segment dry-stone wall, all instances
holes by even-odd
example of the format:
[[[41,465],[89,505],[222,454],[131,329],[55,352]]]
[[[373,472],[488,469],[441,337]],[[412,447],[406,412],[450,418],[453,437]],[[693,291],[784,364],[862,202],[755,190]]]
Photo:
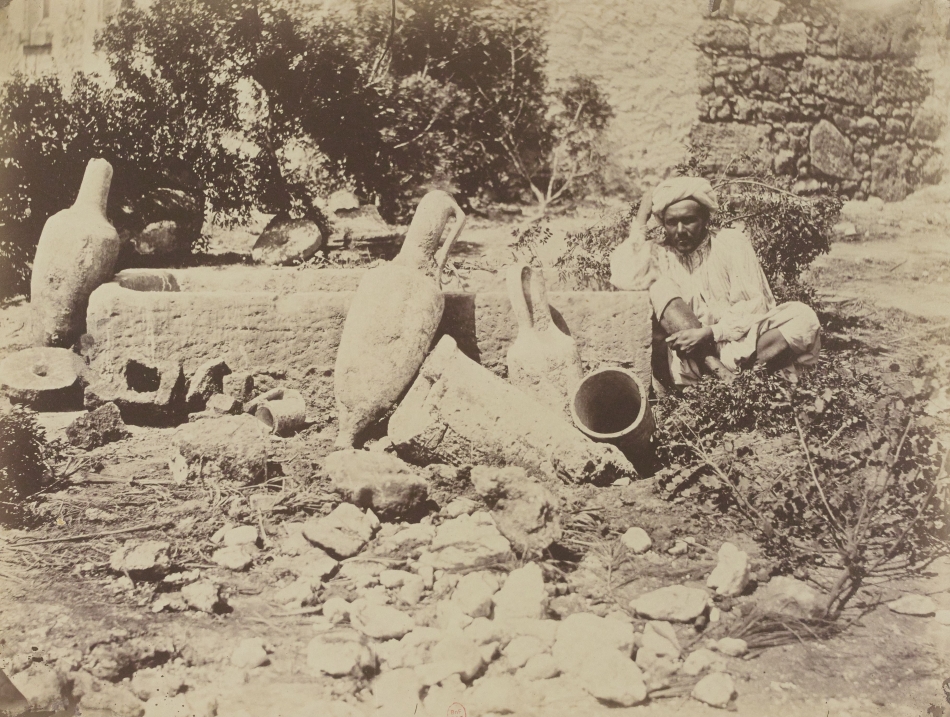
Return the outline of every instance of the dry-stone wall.
[[[944,162],[934,144],[940,135],[947,110],[932,98],[933,78],[914,64],[920,47],[917,3],[899,2],[886,10],[842,7],[826,0],[781,3],[776,0],[727,0],[722,17],[706,18],[694,39],[701,51],[699,120],[691,134],[692,143],[707,146],[712,164],[735,172],[743,169],[736,155],[764,149],[777,173],[797,177],[796,190],[804,192],[832,188],[858,200],[874,195],[886,201],[899,201],[920,184],[939,182]]]

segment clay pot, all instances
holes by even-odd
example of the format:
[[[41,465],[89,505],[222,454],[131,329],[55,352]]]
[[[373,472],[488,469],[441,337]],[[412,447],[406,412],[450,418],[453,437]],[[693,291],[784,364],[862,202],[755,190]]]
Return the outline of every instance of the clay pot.
[[[449,250],[464,226],[466,216],[452,197],[444,191],[432,191],[423,198],[417,209],[400,252],[394,260],[372,269],[362,279],[347,315],[338,350],[335,371],[335,392],[339,423],[338,448],[352,447],[358,434],[390,409],[417,373],[433,340],[444,310],[444,297],[441,290],[441,275]],[[453,213],[456,218],[455,226],[436,255],[443,232]]]
[[[655,428],[655,421],[644,387],[632,373],[624,369],[607,367],[596,370],[584,378],[574,391],[570,405],[575,425],[593,440],[614,445],[631,461],[641,475],[648,475],[652,473],[655,457],[655,453],[651,438]]]
[[[89,161],[75,204],[47,219],[38,244],[31,281],[31,317],[33,340],[35,346],[71,346],[85,330],[85,316],[89,296],[94,289],[111,278],[121,245],[118,234],[106,218],[106,208],[113,170],[105,159],[94,159]]]
[[[542,271],[523,264],[517,264],[508,268],[507,281],[508,293],[519,328],[517,337],[507,353],[508,375],[509,382],[534,396],[543,403],[571,418],[569,403],[570,394],[583,375],[583,369],[576,343],[554,323],[547,299]]]
[[[302,428],[306,422],[306,406],[304,398],[298,391],[281,389],[278,397],[264,400],[255,406],[253,414],[267,426],[273,434],[284,436],[294,433]]]

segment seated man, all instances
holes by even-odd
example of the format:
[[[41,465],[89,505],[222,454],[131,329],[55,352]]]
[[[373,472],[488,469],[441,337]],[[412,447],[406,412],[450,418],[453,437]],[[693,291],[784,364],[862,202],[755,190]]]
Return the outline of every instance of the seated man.
[[[713,232],[708,227],[711,212],[718,211],[718,201],[709,181],[699,178],[682,177],[665,181],[643,199],[629,236],[611,255],[611,283],[623,290],[649,290],[654,313],[666,336],[666,353],[672,379],[678,386],[697,382],[704,368],[728,382],[738,366],[754,361],[781,372],[791,381],[797,380],[797,366],[817,363],[820,346],[820,327],[815,311],[798,301],[777,305],[749,238],[740,229],[728,228]],[[645,241],[645,229],[651,213],[665,230],[663,243]]]

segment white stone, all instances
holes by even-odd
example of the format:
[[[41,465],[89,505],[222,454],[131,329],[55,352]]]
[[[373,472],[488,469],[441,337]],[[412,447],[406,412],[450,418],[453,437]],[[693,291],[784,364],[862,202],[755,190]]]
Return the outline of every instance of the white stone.
[[[937,610],[934,615],[935,621],[942,625],[950,625],[950,610]]]
[[[403,586],[406,582],[406,580],[415,577],[411,572],[399,570],[383,570],[379,575],[379,581],[384,587],[391,588],[398,588]]]
[[[470,625],[464,628],[464,634],[471,639],[478,645],[482,645],[494,642],[499,642],[506,643],[511,639],[511,635],[507,628],[506,624],[493,621],[483,617],[473,619]]]
[[[499,655],[500,643],[498,642],[490,642],[490,643],[480,646],[479,651],[483,661],[487,664],[493,661]]]
[[[717,653],[705,648],[700,648],[689,654],[683,664],[681,669],[684,674],[691,676],[696,676],[713,666],[720,666],[724,669],[721,658]]]
[[[717,641],[716,648],[722,654],[732,657],[740,657],[744,655],[748,652],[748,646],[746,641],[741,639],[726,637]]]
[[[152,571],[164,571],[169,567],[170,563],[168,552],[170,546],[168,542],[158,541],[146,541],[139,543],[131,541],[110,555],[110,567],[114,572],[123,573],[136,573]]]
[[[887,603],[888,608],[892,611],[901,614],[913,616],[927,616],[934,615],[936,611],[936,605],[932,598],[923,595],[907,594],[898,599]]]
[[[542,569],[535,563],[528,564],[510,573],[503,587],[493,597],[495,619],[524,618],[541,619],[545,614],[548,598],[544,583]]]
[[[443,671],[446,677],[451,674],[458,674],[463,681],[468,682],[480,671],[484,664],[482,657],[477,645],[460,631],[454,630],[446,633],[445,637],[431,647],[430,654],[431,664],[423,667],[428,667],[432,675]],[[438,682],[445,678],[439,678]]]
[[[358,633],[350,630],[316,636],[307,646],[307,663],[309,668],[316,673],[322,673],[337,677],[351,674],[356,675],[365,667],[373,666],[374,660],[371,651],[362,642]]]
[[[486,675],[475,682],[466,697],[466,703],[471,706],[472,714],[488,715],[511,714],[518,714],[521,700],[525,689],[510,675],[502,674],[500,675]],[[450,717],[457,717],[453,712]]]
[[[518,672],[518,676],[529,681],[549,679],[557,676],[560,672],[556,661],[554,657],[547,653],[540,653],[530,658],[523,668]]]
[[[436,624],[439,629],[446,630],[456,629],[460,630],[464,629],[471,624],[473,618],[464,612],[458,603],[448,600],[441,600],[435,605]]]
[[[269,661],[268,655],[260,638],[245,638],[239,645],[231,655],[230,661],[233,666],[244,669],[252,669],[261,666],[266,665]]]
[[[356,629],[369,637],[377,639],[398,639],[414,629],[415,623],[412,617],[406,613],[392,607],[367,603],[362,604],[358,601],[350,605],[350,621]]]
[[[637,664],[644,668],[641,658],[649,654],[653,657],[665,657],[675,661],[679,659],[681,650],[675,633],[670,623],[663,621],[651,621],[645,627],[641,644],[637,651]]]
[[[425,583],[422,577],[415,575],[411,575],[400,589],[398,593],[398,599],[409,606],[413,606],[419,603],[425,591]]]
[[[222,541],[225,546],[230,546],[250,544],[254,544],[258,539],[258,529],[254,526],[248,525],[244,525],[229,529],[222,535]]]
[[[215,551],[212,556],[212,562],[220,566],[233,571],[242,571],[247,569],[252,565],[256,549],[251,545],[243,544],[241,545],[234,545],[221,548]]]
[[[209,580],[201,580],[184,586],[181,590],[181,595],[186,605],[196,610],[208,613],[214,613],[214,607],[220,602],[219,588],[216,584]]]
[[[468,498],[457,498],[441,509],[440,514],[445,517],[450,518],[456,518],[462,515],[470,515],[478,509],[479,505],[476,501]]]
[[[434,575],[435,571],[431,565],[420,565],[418,568],[418,575],[422,578],[426,589],[432,589],[434,584]]]
[[[486,571],[478,571],[464,575],[460,578],[453,594],[451,600],[457,604],[464,613],[473,617],[487,617],[491,615],[493,597],[499,590],[498,580],[493,573]]]
[[[541,641],[534,637],[530,636],[519,636],[512,639],[505,648],[503,653],[510,666],[515,669],[523,667],[531,658],[543,652],[544,646]]]
[[[374,701],[377,708],[379,717],[391,715],[395,717],[403,715],[409,716],[415,714],[419,704],[419,700],[422,686],[417,677],[414,670],[409,668],[402,668],[381,674],[373,680],[372,688]]]
[[[691,622],[704,612],[709,603],[708,595],[704,590],[676,585],[662,588],[640,596],[630,602],[630,607],[641,616],[657,620],[665,620],[673,622]]]
[[[716,590],[717,594],[732,597],[740,595],[748,583],[750,578],[748,555],[729,542],[724,542],[718,553],[718,564],[707,580],[707,587]]]
[[[820,617],[824,611],[826,601],[819,592],[807,584],[794,578],[782,576],[772,577],[763,590],[757,591],[756,596],[757,607],[764,612],[772,612],[785,614],[797,617]]]
[[[332,623],[338,623],[344,621],[349,617],[350,609],[350,603],[343,598],[333,597],[326,600],[323,604],[323,615]]]
[[[667,550],[668,554],[675,556],[683,555],[687,553],[689,549],[689,544],[682,540],[677,540],[672,547]]]
[[[30,708],[28,712],[57,712],[67,709],[69,705],[64,693],[65,686],[62,678],[56,670],[41,663],[33,663],[27,669],[13,675],[10,679],[13,684],[27,700]]]
[[[309,580],[305,579],[298,579],[278,590],[274,595],[274,602],[280,605],[288,605],[297,608],[311,604],[314,598],[315,592],[313,583]]]
[[[378,555],[385,555],[402,558],[417,556],[422,548],[429,545],[435,537],[436,531],[434,526],[421,523],[408,525],[408,526],[389,535],[379,535],[374,552]]]
[[[735,684],[733,679],[730,675],[721,672],[709,674],[697,683],[692,692],[692,698],[718,708],[723,708],[727,706],[735,692]]]
[[[632,625],[598,617],[589,613],[574,613],[558,624],[553,654],[560,671],[578,676],[594,654],[615,651],[629,661],[634,642]]]
[[[378,519],[369,511],[364,512],[352,504],[342,503],[327,516],[320,518],[312,518],[306,522],[303,531],[306,538],[335,557],[347,558],[357,554],[366,544],[379,524]]]
[[[585,689],[594,697],[603,701],[628,707],[646,700],[647,690],[640,668],[629,658],[617,651],[603,650],[589,655],[576,675]]]
[[[646,552],[652,547],[652,540],[645,530],[639,527],[632,527],[625,532],[621,539],[622,544],[634,553],[639,554]]]
[[[436,569],[458,570],[503,562],[510,556],[511,548],[509,541],[500,533],[488,513],[481,511],[470,515],[463,515],[451,520],[446,521],[439,526],[428,550],[420,556],[420,565],[430,565]]]

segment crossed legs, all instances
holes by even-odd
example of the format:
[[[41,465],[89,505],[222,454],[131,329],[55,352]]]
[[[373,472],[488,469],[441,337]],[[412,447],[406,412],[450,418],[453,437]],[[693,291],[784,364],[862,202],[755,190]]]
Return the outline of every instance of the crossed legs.
[[[660,325],[668,335],[688,329],[702,328],[702,324],[682,298],[677,297],[672,299],[665,307],[659,319]],[[731,381],[734,375],[720,360],[714,342],[705,342],[697,346],[691,357],[702,363],[710,372],[725,381]]]

